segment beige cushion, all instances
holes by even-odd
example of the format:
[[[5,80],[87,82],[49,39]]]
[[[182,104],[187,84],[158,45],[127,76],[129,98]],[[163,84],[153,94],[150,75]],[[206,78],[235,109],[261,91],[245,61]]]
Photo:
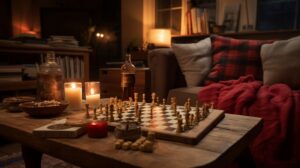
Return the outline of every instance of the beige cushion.
[[[188,87],[197,86],[201,85],[204,79],[207,75],[211,67],[211,41],[209,37],[196,43],[182,44],[172,44],[172,47],[179,65],[183,74],[184,74],[186,82]]]
[[[300,36],[298,36],[287,40],[277,41],[271,44],[264,44],[261,49],[261,54],[263,69],[263,80],[264,84],[269,85],[276,83],[284,83],[288,85],[294,89],[300,89],[300,74],[299,76],[300,70]]]

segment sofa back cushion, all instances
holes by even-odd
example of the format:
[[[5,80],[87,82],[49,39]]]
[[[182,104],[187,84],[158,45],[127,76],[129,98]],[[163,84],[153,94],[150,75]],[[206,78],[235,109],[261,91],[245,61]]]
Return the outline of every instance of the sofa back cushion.
[[[188,87],[198,86],[203,83],[203,82],[209,71],[211,67],[211,42],[210,38],[206,38],[206,39],[200,41],[196,43],[182,44],[172,44],[172,47],[179,65],[183,73]]]
[[[256,80],[262,80],[262,65],[261,61],[260,54],[261,45],[269,41],[251,40],[243,40],[225,37],[214,35],[211,36],[212,46],[212,68],[205,80],[206,85],[216,82],[226,80],[237,79],[241,76],[252,74]]]
[[[299,74],[300,70],[300,36],[299,36],[286,40],[276,41],[271,44],[267,44],[263,45],[261,51],[261,55],[263,70],[263,80],[264,84],[269,85],[276,83],[284,83],[288,85],[294,89],[300,89],[300,78]]]

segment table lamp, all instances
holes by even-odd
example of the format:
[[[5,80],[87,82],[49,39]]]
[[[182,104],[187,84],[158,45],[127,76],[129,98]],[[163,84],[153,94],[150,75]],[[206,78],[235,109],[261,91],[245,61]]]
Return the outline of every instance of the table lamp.
[[[149,32],[149,43],[148,48],[151,49],[159,47],[170,47],[171,43],[171,30],[169,29],[165,29],[159,28],[161,29],[154,28],[156,29],[151,29]]]

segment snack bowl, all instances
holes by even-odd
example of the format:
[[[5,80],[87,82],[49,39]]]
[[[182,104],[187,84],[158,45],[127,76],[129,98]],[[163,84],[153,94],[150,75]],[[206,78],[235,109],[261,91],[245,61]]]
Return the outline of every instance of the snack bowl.
[[[35,101],[22,103],[18,106],[25,112],[28,113],[31,117],[42,118],[50,117],[54,117],[61,114],[65,110],[68,105],[68,103],[51,100],[52,101],[47,101],[37,102]]]
[[[3,99],[2,103],[4,108],[8,110],[10,112],[21,112],[22,110],[19,106],[20,103],[28,102],[36,100],[35,99],[34,97],[26,96],[16,96],[14,97],[8,97]]]

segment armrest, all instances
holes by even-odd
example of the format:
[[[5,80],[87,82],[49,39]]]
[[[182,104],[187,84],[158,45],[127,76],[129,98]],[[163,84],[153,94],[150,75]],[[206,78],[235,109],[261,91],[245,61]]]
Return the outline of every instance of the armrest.
[[[157,93],[160,98],[167,98],[168,93],[170,89],[177,88],[177,87],[186,86],[185,80],[179,67],[173,51],[171,48],[162,48],[158,49],[155,49],[150,51],[148,55],[148,61],[151,72],[151,91]]]

